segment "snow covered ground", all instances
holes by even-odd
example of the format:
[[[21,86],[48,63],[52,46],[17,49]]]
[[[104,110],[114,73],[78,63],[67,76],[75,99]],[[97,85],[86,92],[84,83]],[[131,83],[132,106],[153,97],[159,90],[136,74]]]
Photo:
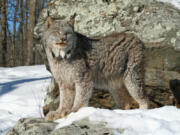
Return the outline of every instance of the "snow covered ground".
[[[42,113],[41,106],[42,106],[46,88],[49,83],[51,76],[46,70],[44,65],[40,65],[38,66],[28,66],[24,67],[6,68],[0,68],[0,135],[2,134],[2,135],[6,132],[16,123],[19,118],[26,117],[41,117]]]
[[[75,113],[71,113],[67,118],[63,119],[56,120],[59,124],[56,128],[64,127],[65,126],[70,124],[74,121],[76,121],[80,119],[88,117],[90,121],[99,122],[105,122],[107,123],[107,127],[112,129],[114,131],[114,135],[180,135],[180,119],[179,114],[180,116],[180,110],[175,107],[171,106],[166,106],[164,107],[155,109],[145,110],[136,109],[134,110],[115,110],[99,109],[91,107],[88,107],[80,109],[79,111]]]
[[[158,0],[156,1],[169,3],[171,4],[175,6],[175,7],[180,9],[180,0]]]
[[[9,129],[13,127],[17,120],[23,117],[42,117],[42,112],[41,108],[43,104],[43,99],[45,94],[45,90],[50,81],[50,75],[42,64],[37,66],[31,66],[11,68],[0,68],[0,135],[4,135]],[[113,129],[115,135],[180,135],[180,109],[171,106],[162,107],[162,108],[147,110],[142,110],[138,109],[134,110],[113,110],[101,109],[90,107],[82,108],[76,113],[72,113],[66,118],[57,120],[59,123],[58,128],[71,124],[74,121],[87,117],[91,120],[96,122],[100,121],[107,122],[107,126]],[[123,133],[121,134],[115,129],[122,129]]]

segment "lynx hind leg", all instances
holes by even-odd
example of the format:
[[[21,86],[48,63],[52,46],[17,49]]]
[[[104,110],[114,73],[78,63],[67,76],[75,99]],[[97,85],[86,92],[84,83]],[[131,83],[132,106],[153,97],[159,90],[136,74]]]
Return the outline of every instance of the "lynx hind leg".
[[[113,97],[115,104],[116,102],[116,107],[122,109],[126,109],[124,110],[130,109],[131,105],[130,101],[127,99],[130,99],[131,98],[129,94],[126,89],[124,89],[120,88],[122,89],[111,90],[111,93]]]
[[[129,56],[127,65],[127,69],[125,73],[124,80],[125,85],[130,95],[136,100],[139,105],[139,108],[145,109],[149,108],[149,101],[147,97],[144,88],[143,73],[143,61],[142,46],[137,45],[136,48],[135,46]]]
[[[60,101],[58,109],[56,111],[52,111],[47,114],[45,119],[49,121],[55,120],[61,118],[62,118],[68,115],[71,111],[72,106],[73,104],[75,92],[72,88],[62,88],[61,86],[60,91]]]
[[[114,80],[110,82],[110,90],[109,90],[112,95],[117,108],[123,109],[127,110],[125,109],[130,109],[131,107],[131,101],[133,100],[132,98],[129,94],[125,86],[124,86],[122,78],[118,78],[120,79],[112,79]]]
[[[125,81],[126,87],[130,95],[136,100],[139,105],[139,108],[144,109],[148,109],[149,107],[149,103],[147,98],[145,94],[144,88],[141,83],[143,83],[139,80],[138,80],[136,75],[138,74],[131,72],[130,74],[129,72],[125,79]]]

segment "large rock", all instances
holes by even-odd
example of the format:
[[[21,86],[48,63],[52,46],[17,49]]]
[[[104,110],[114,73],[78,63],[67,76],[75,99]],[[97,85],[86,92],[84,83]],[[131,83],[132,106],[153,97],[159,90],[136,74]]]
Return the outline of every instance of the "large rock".
[[[20,119],[16,124],[6,135],[49,135],[55,128],[57,124],[57,123],[52,122],[48,122],[40,118],[22,118],[24,119]]]
[[[50,134],[51,135],[113,135],[113,133],[112,129],[108,129],[106,125],[107,125],[106,123],[102,122],[97,123],[89,121],[88,119],[84,119],[77,121],[68,126],[61,128],[57,129]],[[121,131],[122,134],[123,130],[124,129],[118,130],[116,131]]]
[[[62,20],[69,20],[70,17],[76,13],[75,22],[74,26],[76,31],[87,36],[91,38],[104,36],[113,33],[127,31],[136,35],[144,42],[146,47],[145,56],[145,80],[146,90],[150,98],[159,105],[163,105],[172,104],[171,100],[168,98],[172,96],[169,86],[169,82],[172,80],[180,80],[180,15],[180,11],[171,5],[164,3],[157,2],[153,0],[66,0],[51,0],[46,9],[44,9],[40,17],[34,33],[36,38],[40,38],[44,29],[43,25],[47,17],[47,11],[49,11],[51,17]],[[46,101],[46,107],[49,103],[49,101],[54,102],[54,97],[51,97],[47,103]]]
[[[113,133],[112,129],[108,129],[106,126],[106,123],[101,122],[97,123],[92,122],[87,119],[83,119],[75,122],[68,126],[61,128],[55,129],[57,123],[52,122],[48,122],[43,119],[33,118],[27,118],[23,119],[20,119],[17,123],[6,135],[113,135]],[[113,131],[115,131],[121,133],[123,132],[123,129],[117,129]]]

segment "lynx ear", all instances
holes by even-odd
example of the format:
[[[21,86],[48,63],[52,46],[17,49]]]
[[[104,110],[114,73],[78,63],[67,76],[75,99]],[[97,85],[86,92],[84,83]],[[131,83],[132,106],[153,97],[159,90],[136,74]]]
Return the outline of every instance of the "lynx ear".
[[[53,24],[54,26],[54,20],[49,16],[48,16],[45,23],[45,28],[46,30],[49,29]]]
[[[75,12],[74,15],[71,16],[69,21],[67,23],[72,26],[73,30],[74,28],[75,18],[77,14]]]

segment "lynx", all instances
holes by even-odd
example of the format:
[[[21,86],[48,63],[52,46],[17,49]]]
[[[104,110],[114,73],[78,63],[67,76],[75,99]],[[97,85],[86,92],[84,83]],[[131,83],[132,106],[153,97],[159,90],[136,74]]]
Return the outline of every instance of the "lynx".
[[[58,118],[64,117],[68,114],[72,112],[76,112],[79,108],[83,107],[88,106],[88,102],[91,96],[92,91],[94,88],[98,89],[109,90],[113,97],[117,107],[125,109],[129,109],[129,103],[126,99],[129,97],[133,97],[138,103],[140,108],[149,108],[149,102],[144,90],[143,77],[143,51],[144,47],[142,42],[138,38],[132,34],[125,33],[114,34],[98,39],[90,39],[74,31],[73,26],[66,22],[54,20],[49,17],[46,21],[46,29],[43,35],[42,41],[45,49],[49,64],[51,72],[55,79],[58,84],[60,93],[60,102],[59,106],[57,110],[49,112],[45,119],[50,120],[54,120]]]

